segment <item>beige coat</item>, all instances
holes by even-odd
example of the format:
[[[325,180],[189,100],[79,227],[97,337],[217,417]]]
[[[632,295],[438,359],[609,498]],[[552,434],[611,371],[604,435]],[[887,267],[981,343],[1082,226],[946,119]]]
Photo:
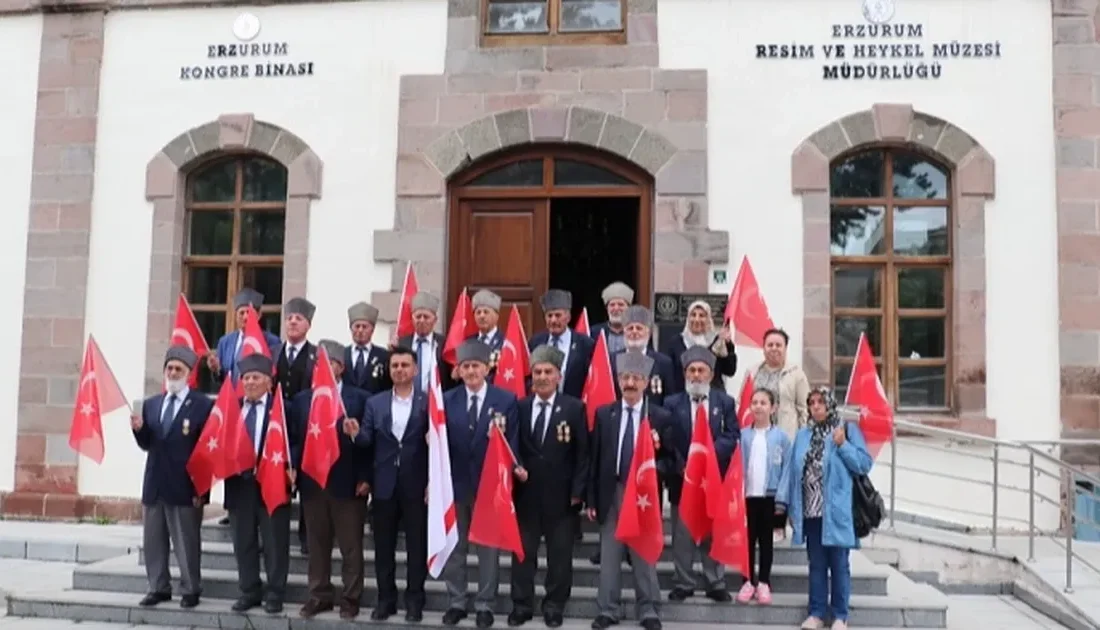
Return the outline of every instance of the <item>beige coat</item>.
[[[806,402],[810,391],[810,385],[805,374],[798,365],[788,364],[781,370],[779,404],[777,425],[788,435],[792,442],[799,428],[805,424],[807,416],[807,406]],[[751,372],[755,379],[757,374],[763,367],[765,363],[760,363]]]

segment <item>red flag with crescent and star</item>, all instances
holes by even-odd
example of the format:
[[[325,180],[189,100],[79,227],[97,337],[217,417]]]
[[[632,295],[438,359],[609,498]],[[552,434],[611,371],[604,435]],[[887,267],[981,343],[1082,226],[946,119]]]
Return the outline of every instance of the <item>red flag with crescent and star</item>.
[[[584,307],[581,314],[573,328],[574,332],[590,336],[590,325],[586,306]]]
[[[99,464],[103,461],[105,450],[102,423],[102,417],[128,405],[126,399],[115,377],[93,337],[89,335],[85,350],[78,388],[75,398],[68,445],[75,451]]]
[[[310,476],[322,488],[326,487],[330,471],[340,457],[340,445],[336,425],[345,414],[343,404],[326,350],[322,347],[318,349],[312,377],[312,395],[301,465],[302,472]]]
[[[742,261],[727,303],[724,316],[725,321],[731,324],[735,332],[735,344],[758,348],[762,348],[764,332],[775,327],[761,293],[760,287],[746,255]]]
[[[185,295],[181,293],[178,299],[175,320],[171,337],[170,345],[180,345],[188,347],[200,358],[206,356],[210,351],[209,346]],[[198,371],[197,366],[189,373],[189,387],[198,388]]]
[[[441,354],[443,361],[451,365],[457,365],[457,348],[467,339],[478,334],[478,328],[474,317],[472,303],[465,287],[458,298],[445,341],[443,350]]]
[[[582,393],[582,400],[586,405],[588,431],[591,432],[595,426],[596,411],[602,406],[616,401],[616,396],[609,352],[605,332],[601,331],[595,345]]]
[[[858,406],[860,410],[860,428],[866,441],[868,450],[873,458],[877,456],[883,446],[892,439],[894,428],[893,410],[880,379],[873,354],[865,334],[861,333],[845,399],[845,406]]]
[[[469,531],[469,542],[514,553],[521,562],[525,558],[514,504],[512,478],[515,459],[500,427],[495,422],[490,424],[489,442],[473,509]]]
[[[615,535],[615,539],[630,547],[649,564],[656,564],[664,547],[664,536],[662,524],[662,512],[655,461],[655,449],[649,420],[646,416],[639,427],[628,479],[625,485]]]
[[[681,519],[695,543],[698,544],[711,533],[713,521],[723,507],[720,490],[722,480],[708,419],[706,403],[697,406],[691,441],[684,470],[682,491],[679,512]]]
[[[743,463],[741,448],[736,448],[720,491],[723,507],[714,519],[710,555],[714,560],[728,567],[733,571],[748,575],[749,567],[747,520],[745,509],[745,501]]]
[[[244,357],[258,353],[268,358],[273,358],[263,330],[259,324],[259,314],[250,304],[246,316],[246,321],[242,333],[244,337],[242,341],[238,361]],[[244,398],[244,392],[243,385],[235,372],[234,379],[237,383],[236,394],[238,398]],[[273,361],[273,376],[276,369]]]
[[[417,278],[411,262],[407,266],[400,299],[395,338],[410,336],[415,333],[415,328],[412,313],[412,300],[415,295],[419,291]]]
[[[256,453],[252,441],[246,432],[241,415],[241,406],[227,378],[223,383],[213,408],[204,425],[197,444],[187,462],[186,469],[199,496],[206,494],[216,482],[256,467]]]
[[[288,486],[289,448],[281,386],[277,386],[274,394],[268,397],[270,408],[268,423],[261,458],[257,467],[256,478],[260,486],[261,496],[270,515],[277,509],[290,501],[290,491]]]
[[[745,376],[738,403],[737,415],[741,429],[745,429],[753,424],[754,420],[751,410],[751,400],[755,390],[754,380],[750,371]]]
[[[493,384],[512,393],[518,398],[522,399],[527,395],[526,386],[526,378],[530,373],[530,355],[523,325],[516,305],[512,305],[511,313],[496,367],[496,373]]]

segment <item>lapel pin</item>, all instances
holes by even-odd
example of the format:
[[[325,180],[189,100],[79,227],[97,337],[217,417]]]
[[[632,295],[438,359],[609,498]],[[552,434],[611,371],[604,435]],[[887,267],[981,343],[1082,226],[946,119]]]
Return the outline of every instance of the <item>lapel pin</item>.
[[[185,418],[182,424],[182,434],[185,436],[189,434],[190,430],[190,423],[189,419]]]

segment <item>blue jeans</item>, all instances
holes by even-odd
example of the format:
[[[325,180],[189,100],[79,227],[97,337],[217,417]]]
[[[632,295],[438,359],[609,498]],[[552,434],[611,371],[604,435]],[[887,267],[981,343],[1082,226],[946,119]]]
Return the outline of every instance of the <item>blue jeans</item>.
[[[823,620],[827,619],[827,611],[831,609],[833,620],[847,621],[849,616],[849,602],[851,591],[851,580],[849,558],[849,549],[844,547],[826,546],[822,545],[823,525],[823,518],[807,518],[803,524],[809,564],[809,615]],[[830,577],[831,579],[831,602],[829,601],[830,591]]]

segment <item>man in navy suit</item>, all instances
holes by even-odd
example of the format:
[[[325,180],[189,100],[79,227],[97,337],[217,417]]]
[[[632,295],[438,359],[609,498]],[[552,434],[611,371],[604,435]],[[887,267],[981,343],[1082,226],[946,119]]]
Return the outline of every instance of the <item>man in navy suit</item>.
[[[262,604],[265,612],[275,614],[282,612],[286,591],[289,555],[290,502],[283,504],[269,514],[261,496],[261,489],[252,469],[224,480],[225,506],[229,513],[234,553],[237,566],[240,596],[231,608],[235,612],[245,612]],[[241,402],[244,430],[253,446],[258,463],[263,451],[272,404],[272,360],[260,354],[253,354],[242,358],[238,364],[245,395]],[[260,577],[260,539],[267,580],[266,588]],[[288,492],[295,479],[293,467],[287,469]],[[292,442],[291,448],[295,448],[293,436],[288,435]]]
[[[677,393],[674,389],[677,382],[673,369],[673,362],[668,356],[653,349],[650,344],[652,319],[649,309],[642,305],[631,305],[624,314],[624,335],[627,350],[643,351],[655,363],[648,387],[648,398],[657,405],[663,404],[665,396]],[[612,356],[613,373],[616,365],[615,356]],[[615,385],[618,389],[618,379]]]
[[[517,400],[512,393],[488,384],[486,380],[490,352],[488,346],[476,340],[467,340],[457,349],[457,360],[463,385],[444,393],[444,405],[459,535],[458,545],[447,560],[443,573],[450,599],[449,607],[443,617],[443,625],[452,626],[467,617],[468,599],[467,591],[467,560],[469,528],[476,494],[488,446],[490,426],[495,424],[502,429],[513,453],[518,453]],[[478,561],[477,575],[478,589],[474,602],[477,626],[485,629],[493,624],[493,608],[499,588],[499,550],[478,545],[476,550]],[[526,471],[518,465],[514,473],[521,484],[526,478]]]
[[[540,542],[545,538],[547,551],[546,595],[542,602],[542,611],[546,625],[552,628],[562,626],[564,609],[571,592],[574,534],[588,479],[588,442],[587,417],[584,402],[557,391],[561,376],[560,367],[564,359],[562,351],[541,345],[531,354],[532,394],[519,402],[519,455],[528,474],[527,480],[515,487],[516,509],[524,553],[523,562],[513,555],[512,590],[513,609],[508,618],[508,626],[520,626],[534,617],[534,586]]]
[[[396,563],[395,558],[399,530],[404,529],[407,557],[407,576],[404,600],[407,621],[418,622],[422,620],[425,601],[424,585],[427,577],[427,514],[428,458],[427,433],[429,428],[428,395],[413,388],[416,375],[416,355],[410,348],[398,346],[391,350],[389,369],[394,388],[369,398],[361,425],[349,420],[346,429],[360,448],[373,449],[373,523],[378,600],[371,616],[372,620],[383,621],[397,613]]]
[[[348,317],[352,343],[345,351],[343,361],[346,367],[343,378],[344,382],[371,395],[387,390],[392,386],[388,374],[388,350],[371,343],[379,312],[377,308],[364,302],[359,302],[348,308]]]
[[[307,340],[316,306],[305,298],[294,297],[283,305],[284,324],[286,341],[271,355],[276,368],[275,381],[280,387],[288,413],[295,395],[311,388],[316,355],[316,346]],[[304,516],[304,510],[299,509],[298,534],[300,549],[303,554],[308,554],[308,531]]]
[[[430,385],[431,374],[438,367],[441,390],[446,391],[457,385],[452,374],[456,369],[443,360],[442,353],[446,341],[442,334],[434,332],[438,319],[438,312],[441,305],[439,299],[430,293],[421,291],[414,295],[411,301],[411,307],[415,333],[399,338],[395,345],[411,348],[417,356],[418,375],[413,384],[418,391],[427,392]]]
[[[602,292],[601,297],[605,305],[608,321],[590,326],[591,337],[597,340],[601,331],[606,335],[609,353],[615,354],[626,349],[623,324],[626,310],[633,302],[635,292],[629,286],[621,282],[612,282]]]
[[[340,448],[339,457],[331,469],[324,488],[301,470],[305,437],[310,429],[309,414],[315,391],[306,389],[294,397],[290,413],[293,425],[292,435],[300,436],[292,448],[292,458],[302,503],[301,507],[308,529],[308,546],[311,551],[308,564],[309,599],[300,610],[300,616],[307,619],[334,608],[334,589],[331,579],[333,543],[337,543],[341,554],[342,591],[339,604],[340,618],[347,620],[354,619],[359,613],[364,578],[363,535],[369,489],[370,462],[368,452],[357,448],[345,433],[342,422],[328,428],[321,429],[336,432]],[[347,420],[363,418],[367,393],[343,382],[345,348],[338,342],[326,339],[318,342],[328,355]]]
[[[217,343],[216,352],[207,355],[207,364],[212,373],[223,374],[223,378],[232,378],[232,382],[235,386],[239,374],[235,364],[240,356],[244,335],[243,331],[246,321],[249,306],[253,307],[258,315],[263,305],[264,295],[250,288],[245,287],[234,298],[235,318],[237,329],[222,336]],[[275,353],[280,344],[280,340],[277,335],[264,331],[265,337],[269,352]]]
[[[476,339],[489,346],[490,350],[490,360],[487,380],[490,384],[494,384],[497,363],[499,359],[504,340],[504,334],[499,328],[500,309],[502,304],[502,298],[493,292],[485,289],[481,289],[475,293],[471,299],[474,317],[479,332],[469,338]]]
[[[577,398],[581,398],[595,344],[591,337],[581,334],[576,334],[568,327],[571,320],[572,296],[570,292],[558,289],[551,289],[540,299],[547,330],[534,335],[529,341],[529,349],[533,350],[542,345],[549,345],[561,351],[565,356],[562,372],[562,381],[558,392]]]
[[[659,612],[660,590],[656,568],[615,538],[626,482],[631,467],[637,435],[643,420],[649,418],[658,460],[665,457],[664,442],[668,437],[672,417],[666,410],[646,400],[644,395],[654,364],[653,359],[639,351],[627,351],[616,355],[616,370],[622,399],[597,409],[595,428],[591,436],[590,480],[587,486],[587,517],[600,525],[600,555],[602,559],[597,597],[598,615],[591,625],[594,630],[604,630],[620,621],[621,600],[622,558],[624,554],[630,556],[634,582],[637,613],[645,630],[660,630]],[[656,500],[654,508],[661,509],[661,500]]]
[[[146,399],[139,412],[131,417],[131,427],[138,446],[147,453],[142,493],[143,517],[143,538],[149,591],[139,604],[148,608],[171,599],[169,552],[173,546],[180,571],[182,609],[198,606],[201,589],[200,563],[201,557],[200,530],[204,498],[197,495],[186,466],[212,407],[210,398],[188,387],[188,378],[199,357],[186,346],[173,346],[167,350],[164,367],[166,392]]]
[[[675,468],[665,475],[664,484],[667,488],[672,509],[672,549],[675,568],[673,587],[669,594],[669,601],[680,602],[693,595],[698,582],[693,567],[696,555],[702,555],[703,585],[707,597],[718,603],[732,600],[725,583],[724,567],[709,556],[711,540],[706,538],[697,546],[680,518],[678,509],[684,483],[699,483],[699,480],[685,480],[684,471],[689,458],[695,418],[700,409],[706,413],[716,455],[723,478],[740,438],[740,431],[735,401],[722,390],[711,387],[716,357],[707,346],[692,346],[681,355],[680,363],[685,366],[684,378],[687,391],[667,397],[663,405],[673,414],[672,431],[664,447],[674,453]]]

